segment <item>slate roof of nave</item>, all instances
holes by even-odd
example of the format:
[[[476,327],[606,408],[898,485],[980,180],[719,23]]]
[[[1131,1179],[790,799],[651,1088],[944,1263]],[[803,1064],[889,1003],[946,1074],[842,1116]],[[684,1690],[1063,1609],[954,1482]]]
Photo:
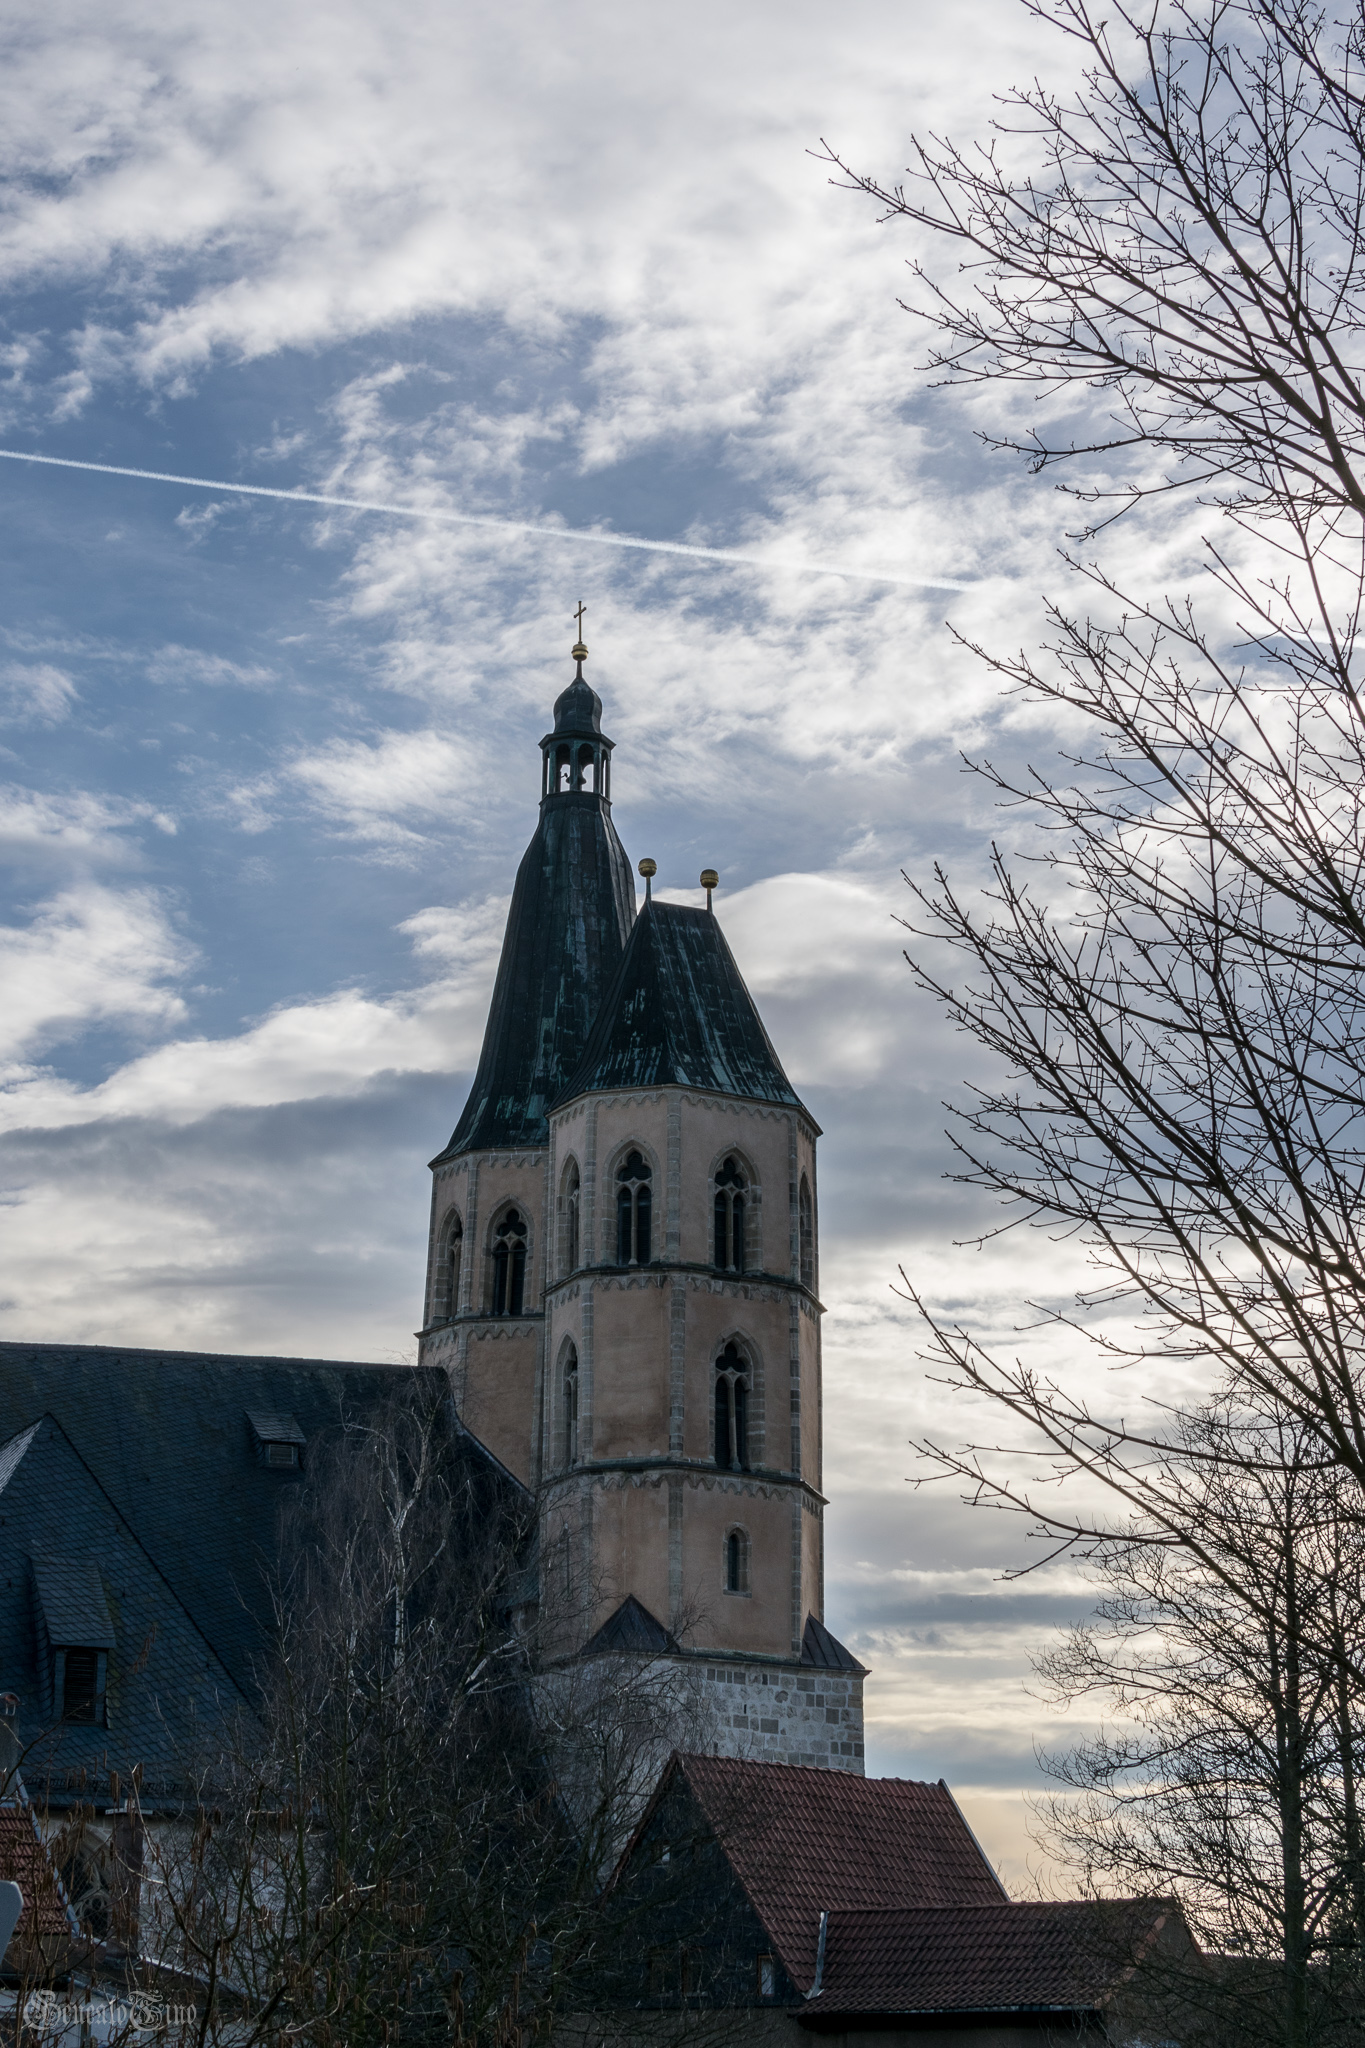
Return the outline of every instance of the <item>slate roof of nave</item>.
[[[699,908],[648,901],[634,922],[619,970],[593,1026],[582,1059],[555,1106],[588,1092],[673,1084],[803,1109],[782,1067],[714,913]]]
[[[310,1445],[337,1431],[344,1418],[374,1414],[401,1384],[446,1385],[441,1369],[285,1358],[0,1341],[0,1482],[23,1446],[15,1441],[45,1415],[56,1421],[113,1510],[121,1517],[238,1683],[250,1687],[252,1666],[270,1627],[269,1565],[277,1553],[280,1505],[297,1477],[264,1464],[249,1414],[295,1425],[290,1440]],[[71,1497],[69,1517],[59,1534],[19,1528],[12,1512],[3,1531],[4,1549],[99,1556],[100,1536],[82,1520],[93,1511],[82,1496]],[[465,1451],[495,1490],[517,1484],[471,1436]]]

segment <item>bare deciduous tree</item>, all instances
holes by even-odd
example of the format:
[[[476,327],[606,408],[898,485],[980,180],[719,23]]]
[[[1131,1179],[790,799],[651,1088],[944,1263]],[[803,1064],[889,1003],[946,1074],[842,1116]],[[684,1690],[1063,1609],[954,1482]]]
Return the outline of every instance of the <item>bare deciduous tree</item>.
[[[162,1981],[189,1985],[196,1999],[195,2039],[251,2045],[301,2037],[319,2048],[401,2039],[506,2048],[545,2037],[557,2016],[590,2002],[602,1935],[602,1887],[612,1856],[643,1802],[645,1767],[683,1733],[679,1690],[643,1659],[602,1660],[548,1675],[538,1672],[529,1582],[533,1513],[463,1438],[449,1401],[418,1389],[317,1457],[298,1506],[277,1598],[277,1641],[262,1659],[260,1714],[207,1739],[184,1824],[149,1832],[142,1949]]]
[[[953,1110],[962,1178],[1004,1198],[1007,1221],[1063,1233],[1086,1248],[1095,1278],[1067,1313],[1041,1306],[1067,1344],[1078,1331],[1110,1366],[1184,1368],[1195,1391],[1185,1414],[1120,1404],[983,1349],[970,1331],[930,1320],[932,1354],[951,1380],[1026,1423],[1028,1468],[996,1446],[925,1445],[930,1460],[1084,1552],[1110,1589],[1115,1637],[1079,1636],[1049,1667],[1062,1692],[1092,1684],[1133,1705],[1132,1630],[1152,1622],[1151,1700],[1163,1732],[1133,1749],[1128,1815],[1186,1813],[1192,1903],[1216,1894],[1227,1930],[1250,1895],[1281,1901],[1242,1935],[1283,1973],[1283,2039],[1304,2041],[1306,1974],[1317,1908],[1358,1924],[1358,1823],[1350,1817],[1363,1648],[1358,1613],[1336,1614],[1307,1529],[1360,1530],[1365,1473],[1365,721],[1358,642],[1365,589],[1365,17],[1279,0],[1117,6],[1098,18],[1082,0],[1024,0],[1083,62],[1082,84],[1065,98],[1038,84],[1006,96],[988,146],[920,142],[904,185],[855,174],[831,151],[840,178],[959,253],[956,285],[917,274],[944,382],[1025,387],[1033,424],[993,434],[1085,506],[1085,538],[1117,549],[1134,521],[1191,494],[1212,513],[1203,598],[1151,591],[1101,561],[1065,557],[1085,596],[1049,607],[1050,641],[1039,653],[975,650],[1007,685],[1084,735],[1056,773],[970,764],[1020,823],[1024,854],[995,850],[985,895],[937,872],[915,888],[918,980],[992,1057],[999,1077]],[[1185,1728],[1213,1794],[1231,1799],[1249,1752],[1233,1716],[1200,1718],[1187,1678],[1213,1650],[1213,1617],[1224,1632],[1223,1700],[1250,1686],[1265,1729],[1286,1724],[1286,1658],[1311,1675],[1313,1784],[1342,1806],[1314,1880],[1292,1878],[1292,1815],[1238,1838],[1255,1886],[1215,1844],[1165,1742]],[[1111,1865],[1162,1861],[1139,1823],[1114,1832],[1127,1749],[1078,1751],[1074,1846]],[[1109,1508],[1073,1506],[1035,1481],[1099,1479]],[[1279,1540],[1247,1549],[1245,1516],[1280,1505]],[[1316,1592],[1285,1604],[1289,1569]]]

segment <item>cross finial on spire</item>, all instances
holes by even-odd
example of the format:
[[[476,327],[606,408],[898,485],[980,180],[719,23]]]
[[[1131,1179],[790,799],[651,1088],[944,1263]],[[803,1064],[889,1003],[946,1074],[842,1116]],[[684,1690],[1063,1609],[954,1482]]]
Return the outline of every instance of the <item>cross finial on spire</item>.
[[[581,665],[588,655],[588,650],[582,639],[582,622],[586,607],[580,599],[575,615],[578,632],[578,637],[571,651],[571,658]]]
[[[578,628],[578,638],[582,640],[582,619],[587,608],[580,599],[575,615]]]

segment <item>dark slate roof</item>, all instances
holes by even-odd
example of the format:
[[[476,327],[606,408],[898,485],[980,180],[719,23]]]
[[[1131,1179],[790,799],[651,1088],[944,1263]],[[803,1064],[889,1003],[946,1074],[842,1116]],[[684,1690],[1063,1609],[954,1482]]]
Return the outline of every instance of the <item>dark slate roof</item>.
[[[659,1653],[678,1650],[677,1640],[633,1594],[628,1596],[588,1642],[582,1654],[586,1657],[614,1652],[639,1651]]]
[[[56,1799],[95,1790],[110,1767],[127,1775],[139,1764],[152,1800],[177,1774],[177,1765],[192,1750],[195,1728],[243,1703],[242,1691],[55,1417],[47,1415],[21,1434],[21,1455],[9,1458],[0,1502],[0,1691],[18,1696],[18,1714],[8,1721],[26,1752],[22,1768],[26,1782]],[[53,1627],[48,1602],[70,1607],[56,1619],[77,1625],[76,1645],[110,1650],[106,1694],[108,1726],[53,1722],[51,1659],[43,1640],[43,1620]],[[57,1556],[75,1538],[85,1553],[80,1561]],[[96,1623],[103,1642],[92,1642],[87,1628]],[[56,1641],[71,1647],[73,1638],[63,1630]]]
[[[862,1908],[996,1906],[1006,1897],[945,1784],[855,1777],[850,1772],[679,1754],[664,1773],[636,1839],[679,1777],[685,1782],[755,1910],[791,1980],[804,1992],[814,1980],[821,1912]]]
[[[817,1617],[810,1613],[807,1618],[802,1642],[801,1661],[802,1665],[867,1674],[866,1670],[843,1644],[839,1642]]]
[[[439,1369],[178,1352],[0,1342],[0,1690],[19,1693],[26,1739],[48,1722],[38,1627],[51,1582],[54,1598],[94,1597],[92,1566],[115,1639],[110,1659],[109,1729],[65,1725],[54,1770],[78,1775],[108,1750],[106,1769],[169,1763],[176,1715],[202,1721],[252,1695],[253,1668],[271,1636],[270,1570],[279,1554],[282,1514],[313,1454],[350,1417],[373,1416],[404,1382],[422,1382],[444,1395],[448,1381]],[[474,1438],[460,1432],[455,1447],[484,1511],[525,1493]],[[290,1420],[304,1444],[300,1468],[270,1468],[260,1456],[250,1415],[273,1426]],[[48,1560],[62,1561],[65,1577],[51,1579]]]
[[[291,1417],[309,1444],[338,1429],[344,1415],[371,1412],[391,1395],[396,1378],[418,1371],[439,1387],[446,1383],[440,1369],[110,1347],[0,1342],[0,1447],[48,1414],[55,1418],[190,1615],[239,1682],[246,1685],[270,1615],[262,1568],[275,1555],[280,1505],[298,1478],[293,1470],[267,1467],[257,1454],[247,1412]],[[68,1522],[32,1548],[73,1556],[95,1552],[78,1522]],[[14,1542],[13,1525],[0,1531],[6,1549]],[[515,1483],[497,1467],[500,1485]],[[0,1484],[7,1453],[0,1448]]]
[[[473,1150],[539,1147],[548,1141],[547,1110],[581,1059],[591,1024],[620,959],[635,913],[634,885],[625,853],[612,824],[608,805],[595,794],[578,790],[544,797],[537,829],[519,867],[478,1068],[468,1099],[442,1158]]]
[[[1174,1916],[1168,1901],[1011,1902],[944,1908],[837,1909],[829,1911],[822,1988],[801,2016],[805,2023],[835,2030],[853,2016],[1005,2015],[1012,2012],[1080,2013],[1097,2010],[1160,1936]]]
[[[615,980],[604,999],[581,1060],[558,1099],[562,1103],[586,1092],[674,1084],[730,1095],[800,1107],[727,944],[718,919],[708,910],[650,901],[637,917]]]

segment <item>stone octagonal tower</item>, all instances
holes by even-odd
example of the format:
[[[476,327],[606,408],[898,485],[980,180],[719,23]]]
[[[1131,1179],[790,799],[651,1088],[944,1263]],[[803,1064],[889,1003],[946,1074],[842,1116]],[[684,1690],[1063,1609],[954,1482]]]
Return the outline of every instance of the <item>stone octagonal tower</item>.
[[[421,1362],[447,1365],[464,1423],[539,1497],[541,1619],[565,1653],[645,1652],[686,1665],[708,1698],[717,1746],[734,1753],[862,1771],[861,1667],[823,1627],[823,1522],[815,1123],[792,1090],[712,910],[646,901],[637,917],[630,870],[610,818],[610,751],[581,647],[542,750],[540,821],[518,873],[480,1064],[450,1145],[436,1158]]]

